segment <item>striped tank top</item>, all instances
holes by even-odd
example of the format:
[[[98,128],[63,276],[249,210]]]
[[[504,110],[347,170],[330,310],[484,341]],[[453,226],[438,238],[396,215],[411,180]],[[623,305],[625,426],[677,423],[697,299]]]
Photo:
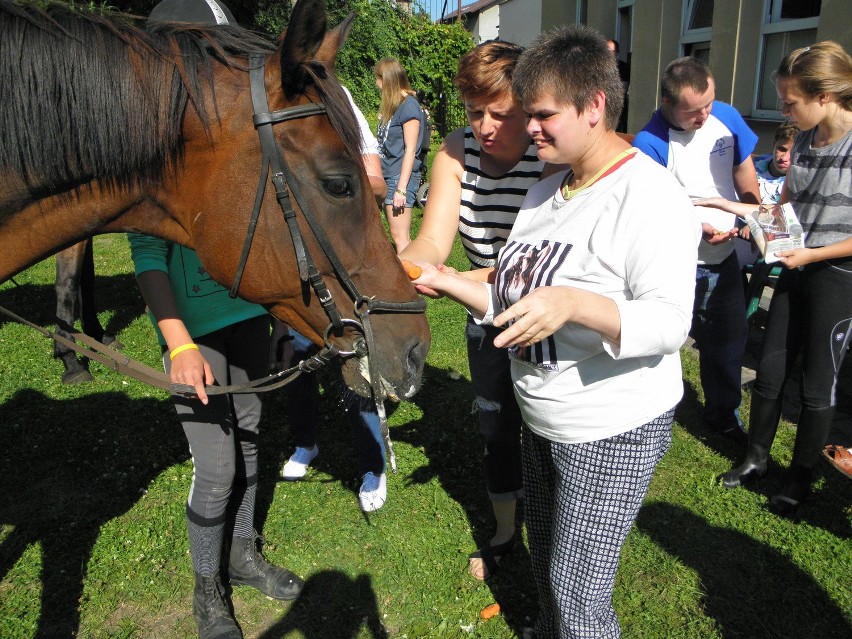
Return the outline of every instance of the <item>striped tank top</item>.
[[[460,207],[459,234],[472,268],[481,268],[495,266],[499,250],[504,246],[529,187],[539,180],[545,162],[537,158],[535,145],[531,143],[525,154],[515,166],[503,175],[494,177],[486,174],[480,168],[481,149],[469,126],[465,130],[465,144],[464,169],[461,180],[462,193]]]

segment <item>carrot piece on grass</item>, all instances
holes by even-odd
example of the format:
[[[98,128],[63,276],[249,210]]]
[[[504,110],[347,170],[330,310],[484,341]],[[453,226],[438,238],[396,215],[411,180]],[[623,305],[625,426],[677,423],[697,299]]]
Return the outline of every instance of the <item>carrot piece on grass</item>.
[[[500,606],[498,603],[494,603],[487,606],[481,610],[480,615],[482,619],[489,619],[497,615],[500,611]]]

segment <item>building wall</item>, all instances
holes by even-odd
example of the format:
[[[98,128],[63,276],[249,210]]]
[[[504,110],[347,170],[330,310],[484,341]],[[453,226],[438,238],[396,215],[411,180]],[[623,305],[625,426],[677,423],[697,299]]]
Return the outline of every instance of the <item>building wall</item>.
[[[498,4],[490,7],[479,13],[471,30],[474,38],[474,42],[478,44],[490,40],[497,39],[500,35],[500,5]]]
[[[780,119],[752,118],[756,91],[764,5],[763,0],[715,0],[711,34],[710,65],[716,81],[717,98],[734,105],[760,137],[758,152],[771,151],[773,135]],[[681,54],[680,39],[684,0],[636,0],[633,10],[630,103],[627,128],[632,134],[642,128],[659,104],[659,82],[666,65]],[[848,0],[822,0],[816,40],[833,39],[852,52],[852,3]],[[616,2],[609,0],[589,3],[588,23],[609,37],[614,31]]]
[[[843,46],[847,52],[852,53],[852,3],[848,0],[822,0],[820,22],[818,29],[818,40],[834,40]]]
[[[715,0],[710,41],[710,65],[715,77],[717,98],[732,104],[740,111],[760,138],[758,152],[771,151],[773,133],[781,117],[753,117],[757,88],[764,0]],[[628,131],[634,133],[641,129],[659,105],[659,82],[666,65],[681,54],[681,25],[685,0],[635,0],[632,10],[631,82],[629,93]],[[586,23],[609,37],[615,37],[619,0],[509,0],[499,6],[500,38],[527,46],[540,32],[559,25],[576,23],[579,2],[585,2]],[[834,39],[852,53],[852,0],[822,0],[816,40]],[[627,58],[627,51],[622,50],[622,59]]]
[[[541,6],[541,12],[540,31],[545,31],[557,26],[564,24],[573,24],[576,20],[578,0],[540,0]]]
[[[544,8],[541,0],[509,0],[500,5],[500,36],[501,40],[512,42],[524,46],[529,44],[543,31],[542,24],[542,13]]]

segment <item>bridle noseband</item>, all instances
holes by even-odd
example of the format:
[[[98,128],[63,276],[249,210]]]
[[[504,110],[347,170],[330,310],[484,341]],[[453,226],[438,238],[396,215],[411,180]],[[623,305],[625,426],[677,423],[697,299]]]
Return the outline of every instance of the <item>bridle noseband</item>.
[[[332,246],[298,187],[297,183],[274,138],[272,125],[290,120],[326,114],[326,107],[321,103],[304,104],[269,112],[264,77],[265,61],[262,55],[252,55],[249,59],[250,89],[254,112],[253,119],[259,138],[264,160],[255,201],[239,263],[230,295],[236,297],[250,251],[270,171],[277,199],[288,227],[298,264],[300,281],[310,285],[330,321],[324,335],[324,350],[328,349],[329,358],[334,355],[346,358],[354,356],[363,357],[375,351],[375,342],[369,315],[374,312],[423,313],[427,307],[424,299],[418,299],[407,302],[395,302],[379,300],[361,293],[338,258]],[[334,273],[353,303],[356,319],[343,319],[304,241],[296,219],[296,214],[290,198],[291,192],[318,243],[333,269]],[[385,396],[376,358],[368,358],[371,390],[377,406],[381,405]],[[328,341],[330,334],[341,336],[348,325],[363,335],[354,341],[352,351],[341,351]]]

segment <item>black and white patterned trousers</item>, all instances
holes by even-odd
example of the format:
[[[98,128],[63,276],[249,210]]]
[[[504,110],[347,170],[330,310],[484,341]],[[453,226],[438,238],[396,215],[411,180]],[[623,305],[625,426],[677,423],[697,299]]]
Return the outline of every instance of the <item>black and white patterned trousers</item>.
[[[533,572],[538,592],[540,610],[535,633],[536,639],[610,639],[620,637],[620,629],[611,599],[622,546],[635,520],[656,466],[670,445],[674,413],[674,408],[641,427],[608,439],[578,444],[557,443],[541,437],[525,427],[523,435],[523,474],[525,493],[525,513]]]

